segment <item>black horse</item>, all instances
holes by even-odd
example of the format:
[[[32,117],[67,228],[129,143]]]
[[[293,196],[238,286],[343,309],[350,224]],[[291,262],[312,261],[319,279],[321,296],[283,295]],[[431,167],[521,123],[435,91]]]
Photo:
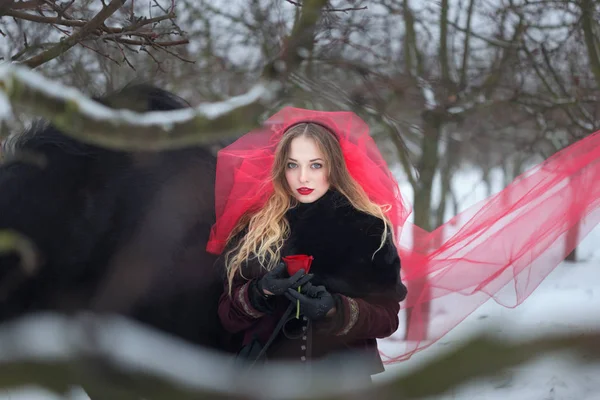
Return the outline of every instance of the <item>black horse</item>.
[[[41,122],[17,137],[10,150],[5,151],[5,161],[0,167],[0,231],[8,229],[28,237],[39,251],[39,264],[33,275],[28,275],[21,267],[17,253],[0,255],[0,323],[36,311],[74,312],[84,310],[119,313],[196,344],[215,349],[226,350],[216,310],[222,287],[218,273],[214,269],[215,257],[204,250],[214,218],[214,186],[216,157],[208,146],[157,152],[120,152],[82,143],[62,133],[50,124]],[[189,107],[184,100],[162,89],[143,84],[129,86],[115,93],[95,99],[104,104],[116,108],[126,104],[137,111],[171,110]],[[135,108],[129,103],[135,99]]]

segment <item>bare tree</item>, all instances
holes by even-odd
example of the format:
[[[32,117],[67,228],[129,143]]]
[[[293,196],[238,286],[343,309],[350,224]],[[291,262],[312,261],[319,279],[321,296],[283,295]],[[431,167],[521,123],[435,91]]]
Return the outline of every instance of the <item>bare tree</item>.
[[[510,10],[528,20],[528,33],[524,39],[523,52],[524,61],[530,68],[530,84],[522,88],[515,100],[525,112],[529,113],[536,124],[537,134],[530,139],[537,144],[532,151],[548,156],[600,128],[600,60],[597,17],[599,13],[597,2],[581,0],[561,2],[541,1],[532,4],[524,4]],[[580,233],[578,221],[582,217],[577,210],[576,196],[574,196],[571,211],[574,223],[567,237],[566,248],[573,249]],[[567,260],[575,261],[577,253],[573,250],[566,254]]]
[[[11,1],[2,7],[1,14],[11,18],[12,22],[3,23],[2,35],[10,37],[12,45],[10,60],[35,68],[60,56],[76,46],[81,46],[117,63],[125,63],[133,67],[128,58],[130,52],[144,51],[152,58],[153,54],[148,49],[175,54],[167,48],[189,43],[175,22],[175,1],[169,1],[170,5],[164,6],[157,0],[148,1],[147,6],[151,11],[147,14],[155,13],[159,15],[142,15],[144,8],[137,2],[131,1],[128,5],[126,0],[113,0],[107,4],[87,1],[83,2],[62,4],[54,0],[21,2]],[[50,34],[43,37],[28,38],[28,29],[23,29],[34,24],[39,29]],[[111,43],[118,51],[120,57],[116,56],[102,46]],[[14,49],[19,43],[22,48]],[[14,30],[15,25],[21,29]]]

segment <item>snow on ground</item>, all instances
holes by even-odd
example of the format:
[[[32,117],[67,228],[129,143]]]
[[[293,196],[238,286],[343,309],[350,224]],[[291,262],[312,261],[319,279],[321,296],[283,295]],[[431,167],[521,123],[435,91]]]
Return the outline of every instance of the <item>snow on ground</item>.
[[[596,227],[583,241],[578,248],[578,263],[562,262],[522,304],[513,309],[503,307],[491,300],[477,310],[438,342],[404,362],[391,366],[375,380],[386,380],[415,367],[469,338],[473,334],[489,328],[499,337],[511,340],[531,339],[549,334],[600,330],[600,227]],[[429,400],[501,400],[511,399],[516,400],[600,400],[600,364],[592,366],[581,366],[564,356],[553,354],[510,370],[500,376],[471,382],[455,389],[450,393]],[[478,183],[478,172],[467,172],[458,175],[454,182],[462,201],[461,210],[488,196],[483,185]],[[502,189],[500,175],[494,173],[492,194]],[[403,193],[409,189],[402,185]]]
[[[527,339],[548,334],[592,330],[600,330],[600,251],[588,261],[575,263],[561,263],[526,301],[514,309],[505,308],[491,301],[478,309],[456,328],[435,344],[402,363],[390,366],[380,379],[385,380],[393,377],[397,373],[409,370],[460,342],[474,333],[489,327],[501,338],[512,339]],[[575,400],[600,400],[600,365],[590,366],[580,366],[564,357],[554,354],[510,370],[498,377],[483,379],[464,385],[443,396],[435,397],[436,400],[467,399],[494,400],[498,399]]]

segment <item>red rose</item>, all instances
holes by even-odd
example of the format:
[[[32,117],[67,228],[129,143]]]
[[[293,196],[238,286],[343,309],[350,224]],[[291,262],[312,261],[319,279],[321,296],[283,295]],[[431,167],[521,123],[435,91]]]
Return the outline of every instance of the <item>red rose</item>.
[[[310,269],[313,260],[313,256],[303,255],[290,255],[282,258],[285,263],[287,267],[288,275],[292,276],[301,269],[304,269],[305,273],[308,273]]]

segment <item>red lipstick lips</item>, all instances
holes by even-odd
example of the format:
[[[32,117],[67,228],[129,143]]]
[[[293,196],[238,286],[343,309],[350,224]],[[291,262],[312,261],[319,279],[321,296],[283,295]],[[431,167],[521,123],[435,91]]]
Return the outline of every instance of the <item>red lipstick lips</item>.
[[[298,189],[297,188],[298,193],[302,195],[308,195],[314,191],[314,189],[306,188],[307,187],[303,187]]]

